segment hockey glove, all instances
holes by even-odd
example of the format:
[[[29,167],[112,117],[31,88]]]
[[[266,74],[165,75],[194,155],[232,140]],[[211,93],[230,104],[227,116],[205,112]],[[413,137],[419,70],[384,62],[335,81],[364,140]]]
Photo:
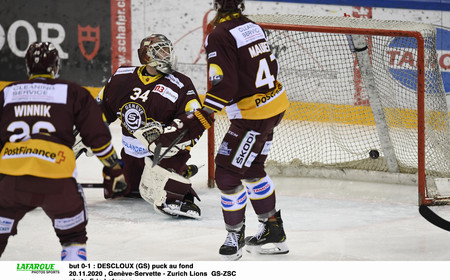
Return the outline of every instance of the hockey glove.
[[[84,153],[86,154],[86,156],[90,157],[94,155],[92,151],[89,147],[85,146],[79,133],[77,130],[74,130],[75,139],[75,143],[72,147],[73,152],[74,150],[75,157],[76,159]]]
[[[182,115],[177,119],[174,120],[171,125],[177,129],[180,133],[186,129],[188,130],[188,135],[189,139],[194,139],[202,135],[205,130],[210,128],[214,120],[209,113],[202,109],[198,109],[193,113],[187,113]]]
[[[120,162],[113,167],[109,167],[103,166],[103,176],[104,180],[103,182],[104,194],[104,198],[107,199],[119,197],[123,196],[130,192],[125,180],[123,173],[123,163],[120,159],[119,161]]]
[[[164,129],[162,127],[161,123],[156,121],[152,121],[154,122],[150,122],[146,125],[145,126],[138,129],[132,135],[136,138],[144,145],[150,150],[148,147],[164,133]]]
[[[169,147],[173,140],[180,134],[176,128],[177,127],[168,126],[163,128],[160,122],[154,121],[136,130],[133,134],[142,144],[146,146],[151,153],[155,153],[155,151],[157,144],[161,144],[163,148],[162,151],[163,152],[167,149],[164,147]],[[165,157],[170,157],[178,153],[178,151],[183,150],[192,143],[188,137],[184,137],[185,140],[174,147],[167,153]]]

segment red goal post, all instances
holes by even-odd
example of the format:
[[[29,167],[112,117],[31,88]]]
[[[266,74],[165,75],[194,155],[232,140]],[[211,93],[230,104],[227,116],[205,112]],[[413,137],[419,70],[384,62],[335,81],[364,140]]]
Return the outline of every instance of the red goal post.
[[[372,177],[373,182],[389,176],[395,178],[405,178],[409,182],[418,183],[419,205],[446,204],[450,202],[449,195],[441,193],[436,178],[450,178],[450,145],[449,118],[444,89],[437,61],[436,44],[436,29],[433,25],[411,22],[339,17],[327,17],[292,15],[252,15],[251,19],[260,24],[266,31],[269,42],[280,64],[279,80],[286,87],[291,104],[281,125],[277,127],[266,167],[269,174],[281,174],[287,176],[317,176],[330,178],[355,171],[356,177]],[[221,112],[215,116],[216,120],[213,127],[208,132],[208,186],[214,187],[214,158],[228,125],[227,117]]]

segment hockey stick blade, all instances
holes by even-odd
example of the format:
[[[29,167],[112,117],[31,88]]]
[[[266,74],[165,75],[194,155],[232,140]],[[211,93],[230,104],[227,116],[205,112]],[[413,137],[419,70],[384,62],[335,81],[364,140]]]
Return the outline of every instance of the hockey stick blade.
[[[425,205],[420,205],[419,208],[419,212],[423,218],[425,218],[427,221],[436,226],[447,231],[450,231],[450,222],[440,217],[427,206]]]
[[[182,131],[178,137],[172,141],[172,142],[166,149],[162,155],[159,155],[161,150],[161,144],[157,144],[157,146],[155,149],[154,155],[153,158],[153,162],[152,167],[153,167],[158,164],[171,149],[180,142],[181,139],[185,136],[188,131],[186,128],[184,131]]]

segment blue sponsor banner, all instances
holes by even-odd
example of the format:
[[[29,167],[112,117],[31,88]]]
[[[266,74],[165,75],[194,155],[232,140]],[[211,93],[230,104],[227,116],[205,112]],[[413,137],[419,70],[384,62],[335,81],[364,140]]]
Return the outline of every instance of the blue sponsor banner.
[[[416,61],[413,54],[410,50],[417,49],[417,41],[415,38],[411,38],[397,37],[391,41],[388,48],[387,53],[389,60],[388,68],[390,73],[395,79],[398,82],[409,89],[413,91],[417,90],[417,68]]]
[[[444,84],[445,92],[450,92],[450,32],[449,28],[443,27],[437,27],[437,40],[436,45],[438,53],[438,62],[440,67],[443,80]]]
[[[362,6],[366,7],[389,8],[417,9],[422,10],[435,10],[450,11],[450,0],[276,0],[259,0],[257,1],[280,2],[292,3],[313,4],[323,4],[343,6]]]

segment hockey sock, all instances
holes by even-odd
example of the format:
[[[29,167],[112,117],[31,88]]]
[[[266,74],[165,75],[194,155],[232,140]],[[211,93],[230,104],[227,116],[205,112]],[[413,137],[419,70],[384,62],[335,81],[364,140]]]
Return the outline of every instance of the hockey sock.
[[[78,244],[75,243],[71,244],[67,244],[62,246],[61,259],[61,261],[85,261],[87,260],[86,251],[86,244]]]

